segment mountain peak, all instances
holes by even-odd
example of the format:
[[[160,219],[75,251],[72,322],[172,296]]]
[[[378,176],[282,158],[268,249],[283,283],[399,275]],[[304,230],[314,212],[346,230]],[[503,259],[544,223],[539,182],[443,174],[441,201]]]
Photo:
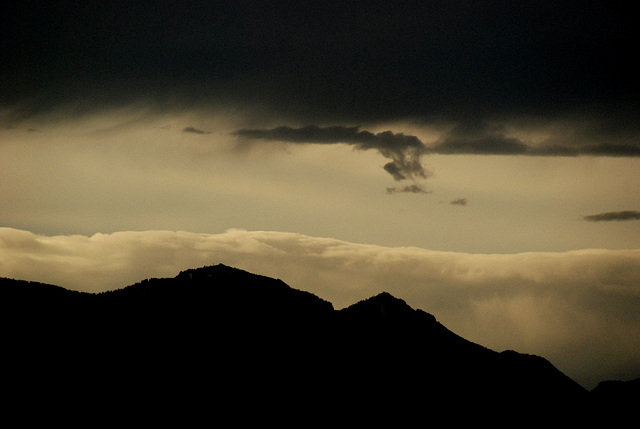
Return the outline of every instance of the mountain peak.
[[[178,279],[187,280],[185,279],[194,280],[211,278],[215,276],[242,275],[249,275],[259,277],[263,277],[256,274],[252,274],[243,270],[222,264],[216,264],[218,265],[205,266],[198,268],[189,269],[181,272],[175,277]]]
[[[378,305],[380,312],[384,315],[394,314],[408,312],[413,312],[414,310],[403,300],[396,297],[385,291],[369,299]]]
[[[358,314],[388,318],[402,317],[415,314],[417,311],[410,307],[404,300],[397,298],[385,291],[379,294],[359,302],[342,310],[346,314]]]

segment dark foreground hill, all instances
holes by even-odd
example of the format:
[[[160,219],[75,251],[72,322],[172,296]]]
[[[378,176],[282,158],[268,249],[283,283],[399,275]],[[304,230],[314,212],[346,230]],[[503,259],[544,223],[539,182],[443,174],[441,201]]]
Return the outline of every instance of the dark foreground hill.
[[[290,288],[284,282],[221,265],[182,272],[174,278],[148,280],[119,290],[98,294],[80,293],[49,285],[0,278],[0,308],[2,312],[4,385],[9,408],[26,409],[35,416],[63,419],[82,417],[90,422],[119,419],[128,412],[130,418],[143,418],[144,422],[185,423],[191,419],[208,424],[225,418],[236,424],[274,421],[304,426],[313,423],[363,423],[425,424],[437,417],[455,423],[491,423],[495,426],[518,425],[522,423],[576,423],[605,415],[604,405],[621,404],[620,397],[637,397],[637,382],[623,389],[605,385],[597,392],[589,393],[543,358],[510,351],[499,353],[466,340],[448,330],[430,314],[413,308],[385,292],[337,312],[330,303],[308,293]]]

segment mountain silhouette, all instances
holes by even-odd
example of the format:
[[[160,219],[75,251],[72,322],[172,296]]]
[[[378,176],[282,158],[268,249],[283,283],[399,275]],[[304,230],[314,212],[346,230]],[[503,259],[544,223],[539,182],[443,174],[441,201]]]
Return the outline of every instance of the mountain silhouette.
[[[92,415],[154,415],[158,422],[184,424],[188,419],[210,415],[255,422],[274,421],[299,425],[322,422],[412,424],[438,417],[457,422],[490,422],[498,426],[521,422],[574,423],[604,415],[612,404],[621,404],[624,398],[638,398],[638,382],[604,383],[589,393],[543,358],[511,351],[497,352],[466,340],[439,323],[435,317],[385,292],[337,311],[332,304],[308,292],[293,289],[284,282],[223,265],[183,271],[174,278],[151,279],[117,290],[96,294],[74,292],[57,286],[0,278],[0,296],[4,351],[5,387],[11,398],[29,398],[13,405],[19,407],[39,404],[54,416],[70,404]]]

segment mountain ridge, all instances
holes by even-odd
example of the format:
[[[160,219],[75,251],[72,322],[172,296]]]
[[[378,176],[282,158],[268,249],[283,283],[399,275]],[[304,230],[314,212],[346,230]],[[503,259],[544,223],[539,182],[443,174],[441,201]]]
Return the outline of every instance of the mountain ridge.
[[[599,398],[615,396],[600,388],[601,395],[592,395],[542,357],[510,351],[497,352],[462,338],[439,323],[434,316],[384,292],[340,310],[314,294],[292,288],[282,281],[220,264],[182,271],[174,278],[148,279],[123,288],[97,294],[69,291],[58,286],[0,278],[0,295],[3,299],[3,322],[12,328],[7,341],[15,351],[14,367],[36,368],[33,384],[46,380],[62,383],[56,367],[80,384],[86,373],[108,386],[115,381],[130,385],[131,362],[148,362],[133,372],[140,381],[139,388],[154,397],[156,389],[167,393],[166,386],[184,387],[188,380],[214,380],[221,389],[248,398],[261,405],[270,404],[274,386],[284,388],[286,401],[317,413],[318,404],[337,409],[350,402],[362,413],[386,407],[395,415],[415,416],[427,404],[448,409],[455,402],[481,413],[494,403],[525,414],[535,410],[537,417],[563,409],[569,417]],[[317,388],[324,385],[331,390],[331,402]],[[627,387],[626,396],[638,393]],[[94,356],[80,362],[78,356]],[[164,382],[157,386],[160,372]]]

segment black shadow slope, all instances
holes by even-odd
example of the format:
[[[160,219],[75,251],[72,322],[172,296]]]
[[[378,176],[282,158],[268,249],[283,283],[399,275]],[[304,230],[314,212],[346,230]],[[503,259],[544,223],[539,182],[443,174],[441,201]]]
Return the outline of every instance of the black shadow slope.
[[[73,292],[54,286],[0,278],[0,301],[3,331],[4,389],[15,409],[35,407],[39,416],[116,419],[128,413],[149,423],[217,422],[224,417],[235,423],[286,422],[302,426],[312,423],[386,423],[398,425],[432,422],[437,416],[453,423],[491,423],[498,426],[525,423],[576,423],[589,414],[594,398],[543,358],[510,351],[499,353],[465,340],[440,324],[434,317],[385,292],[336,312],[331,304],[310,293],[290,288],[284,282],[221,265],[184,271],[174,278],[150,279],[119,290],[98,294]]]
[[[338,312],[336,318],[340,331],[340,346],[352,362],[343,375],[356,381],[355,385],[363,396],[365,408],[373,403],[379,410],[391,405],[394,410],[401,410],[403,415],[416,415],[424,413],[454,417],[460,421],[481,421],[508,424],[513,414],[530,421],[540,422],[552,415],[572,416],[587,397],[587,392],[543,358],[509,351],[499,353],[468,341],[450,331],[425,311],[411,309],[405,302],[385,292]]]

